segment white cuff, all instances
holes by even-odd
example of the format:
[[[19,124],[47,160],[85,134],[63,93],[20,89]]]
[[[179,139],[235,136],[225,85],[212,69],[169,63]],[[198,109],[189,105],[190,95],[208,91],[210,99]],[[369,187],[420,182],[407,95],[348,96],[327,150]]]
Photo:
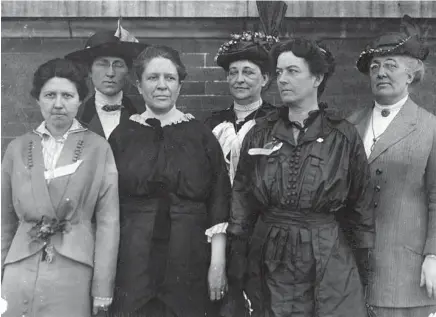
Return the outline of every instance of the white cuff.
[[[205,236],[206,234],[208,243],[210,243],[212,239],[212,238],[215,234],[226,233],[226,230],[228,226],[228,224],[227,222],[223,222],[213,226],[205,231]]]

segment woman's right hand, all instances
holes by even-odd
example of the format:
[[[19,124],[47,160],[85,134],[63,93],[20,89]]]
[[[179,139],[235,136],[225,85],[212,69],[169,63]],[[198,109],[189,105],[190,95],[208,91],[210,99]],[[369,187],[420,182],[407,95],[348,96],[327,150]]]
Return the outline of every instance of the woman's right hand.
[[[213,301],[221,300],[224,296],[228,289],[227,279],[226,274],[226,267],[225,263],[211,263],[209,268],[208,277],[209,289],[210,299]]]

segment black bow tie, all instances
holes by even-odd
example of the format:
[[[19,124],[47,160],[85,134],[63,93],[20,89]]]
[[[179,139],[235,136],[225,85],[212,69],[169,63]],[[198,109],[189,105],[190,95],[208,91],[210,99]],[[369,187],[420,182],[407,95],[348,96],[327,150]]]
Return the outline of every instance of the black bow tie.
[[[106,105],[102,107],[102,110],[107,112],[111,112],[119,110],[120,110],[124,107],[121,105]]]

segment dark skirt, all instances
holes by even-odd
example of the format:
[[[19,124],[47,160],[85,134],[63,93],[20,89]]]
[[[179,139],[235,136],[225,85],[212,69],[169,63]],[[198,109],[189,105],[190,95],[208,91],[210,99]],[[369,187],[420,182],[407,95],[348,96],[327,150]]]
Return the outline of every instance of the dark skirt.
[[[324,316],[347,317],[351,314],[355,317],[366,317],[366,310],[362,287],[356,264],[351,250],[337,224],[334,220],[321,219],[316,223],[309,223],[305,225],[276,222],[272,224],[259,219],[249,245],[249,250],[245,288],[246,293],[251,302],[253,311],[251,317],[303,317],[315,315]],[[323,224],[320,220],[327,220]]]
[[[384,307],[370,306],[368,309],[368,316],[371,317],[428,317],[432,313],[436,313],[436,306],[409,307],[401,308]]]
[[[134,312],[128,313],[109,313],[107,317],[178,317],[171,308],[168,307],[165,303],[158,299],[154,298],[149,301],[148,303],[138,310]]]

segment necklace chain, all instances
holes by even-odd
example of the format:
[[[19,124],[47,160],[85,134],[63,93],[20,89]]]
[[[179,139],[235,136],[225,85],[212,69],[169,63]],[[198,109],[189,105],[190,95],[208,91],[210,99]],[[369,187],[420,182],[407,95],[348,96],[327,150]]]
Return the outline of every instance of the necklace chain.
[[[377,136],[376,136],[374,128],[374,113],[372,113],[371,120],[371,125],[373,137],[372,142],[373,140],[373,143],[370,149],[372,153],[373,149],[374,150],[376,142],[377,142],[380,137],[381,137],[382,133],[381,133]]]

